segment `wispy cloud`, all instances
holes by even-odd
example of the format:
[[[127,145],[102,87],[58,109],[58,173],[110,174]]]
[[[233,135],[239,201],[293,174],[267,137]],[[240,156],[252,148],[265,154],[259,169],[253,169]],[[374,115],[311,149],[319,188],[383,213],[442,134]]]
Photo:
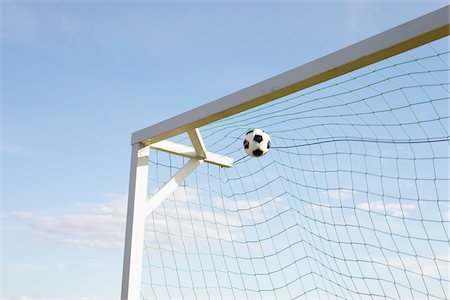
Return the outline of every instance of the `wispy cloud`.
[[[33,151],[26,147],[15,143],[11,143],[6,141],[2,141],[0,145],[0,150],[5,154],[12,155],[20,157],[31,157],[35,155]]]
[[[381,213],[385,213],[391,216],[398,217],[403,217],[408,215],[410,211],[416,208],[416,205],[412,204],[389,203],[386,203],[382,201],[375,201],[371,202],[364,202],[357,205],[358,208],[364,210],[368,211],[372,211]]]
[[[17,273],[30,272],[48,270],[50,266],[40,263],[16,263],[12,264],[8,264],[4,265],[3,269],[9,273]]]
[[[104,203],[88,205],[82,208],[78,207],[68,211],[44,212],[38,212],[24,211],[3,213],[1,217],[15,218],[19,218],[27,220],[33,238],[41,242],[53,243],[61,245],[80,247],[88,247],[114,249],[122,249],[124,236],[126,208],[126,197],[120,197]]]
[[[126,197],[121,197],[105,203],[95,205],[78,211],[49,215],[36,215],[31,218],[31,225],[36,235],[45,240],[63,245],[79,247],[115,249],[122,249],[124,237],[126,208]]]
[[[229,226],[240,227],[245,224],[253,224],[269,218],[286,207],[282,198],[255,200],[237,200],[215,198],[207,205],[200,203],[201,199],[207,199],[207,195],[202,194],[193,188],[180,188],[159,207],[155,210],[152,216],[147,219],[146,226],[146,239],[153,246],[156,242],[155,235],[159,235],[158,247],[175,247],[181,243],[181,239],[170,241],[168,236],[176,236],[191,239],[197,238],[208,239],[220,239],[229,241],[241,237],[241,231],[230,230]],[[53,212],[49,213],[24,211],[3,213],[1,217],[19,218],[28,220],[31,233],[37,241],[72,247],[108,249],[122,250],[124,245],[127,200],[125,196],[107,194],[108,201],[97,204],[86,205],[61,212]]]
[[[409,256],[402,255],[402,257],[397,256],[389,257],[389,264],[399,269],[408,271],[417,274],[417,276],[426,276],[439,279],[440,278],[447,278],[450,274],[450,254],[447,253],[446,255],[439,255],[434,258],[429,258]]]
[[[270,218],[288,207],[283,198],[266,198],[258,200],[240,200],[216,197],[209,199],[206,194],[199,193],[196,189],[191,188],[179,189],[174,193],[174,197],[167,199],[164,203],[164,207],[160,206],[153,215],[147,222],[147,237],[146,235],[147,246],[153,247],[170,248],[172,249],[181,247],[184,243],[196,240],[197,243],[211,239],[227,241],[244,239],[241,227],[261,222]],[[202,204],[202,198],[206,202]]]
[[[83,261],[68,261],[64,262],[60,261],[55,261],[57,262],[47,263],[34,262],[30,263],[5,263],[2,269],[8,273],[27,273],[47,271],[54,272],[59,270],[63,270],[74,267],[91,268],[89,269],[103,267],[106,265],[104,264],[95,262],[95,263]]]
[[[341,200],[339,201],[351,200],[353,196],[353,191],[349,189],[333,189],[335,190],[330,190],[321,192],[320,194],[322,197],[323,198],[328,198],[331,200]]]

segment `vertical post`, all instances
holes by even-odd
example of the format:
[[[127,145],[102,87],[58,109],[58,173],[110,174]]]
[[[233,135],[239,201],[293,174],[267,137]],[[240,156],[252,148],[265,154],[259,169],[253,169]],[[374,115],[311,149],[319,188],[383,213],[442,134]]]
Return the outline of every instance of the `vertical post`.
[[[145,222],[145,216],[142,212],[147,199],[148,173],[148,147],[143,147],[140,143],[132,144],[132,149],[129,188],[127,214],[124,259],[123,268],[121,298],[123,300],[136,300],[140,299],[141,280],[142,272],[142,264],[144,240]]]

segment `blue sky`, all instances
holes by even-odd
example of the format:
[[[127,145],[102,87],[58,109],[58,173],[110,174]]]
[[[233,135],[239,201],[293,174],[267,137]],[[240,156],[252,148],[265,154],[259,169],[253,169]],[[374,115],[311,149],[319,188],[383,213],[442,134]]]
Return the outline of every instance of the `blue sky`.
[[[7,299],[50,298],[118,298],[120,287],[124,225],[124,206],[128,183],[130,140],[131,132],[208,102],[441,7],[448,1],[390,1],[244,2],[94,2],[42,2],[4,1],[1,5],[1,136],[2,168],[1,181],[2,263],[1,267],[2,297]]]

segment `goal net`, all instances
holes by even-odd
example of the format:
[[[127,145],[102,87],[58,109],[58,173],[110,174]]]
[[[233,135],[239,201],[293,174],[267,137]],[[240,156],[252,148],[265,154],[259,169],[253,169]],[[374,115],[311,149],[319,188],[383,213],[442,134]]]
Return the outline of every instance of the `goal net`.
[[[207,150],[234,158],[236,163],[230,169],[204,163],[182,183],[180,187],[149,216],[146,225],[141,296],[146,299],[284,299],[307,298],[376,299],[449,298],[449,271],[450,267],[449,224],[449,39],[443,38],[320,84],[200,128]],[[151,150],[149,165],[149,197],[186,163],[187,159],[178,156]],[[252,128],[261,128],[271,136],[272,147],[268,154],[260,158],[247,157],[242,148],[243,135]],[[190,145],[186,134],[171,139],[176,142]]]

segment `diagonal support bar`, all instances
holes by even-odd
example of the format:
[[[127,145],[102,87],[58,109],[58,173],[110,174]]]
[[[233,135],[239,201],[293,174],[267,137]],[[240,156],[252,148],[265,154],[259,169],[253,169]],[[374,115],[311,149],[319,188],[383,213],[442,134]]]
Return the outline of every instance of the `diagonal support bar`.
[[[175,174],[173,178],[172,178],[155,194],[146,202],[144,209],[144,214],[145,218],[152,213],[155,208],[159,206],[159,204],[165,200],[184,180],[187,176],[193,172],[203,161],[196,159],[191,159]]]
[[[206,159],[207,157],[207,152],[198,128],[193,129],[195,130],[190,130],[187,132],[190,139],[195,150],[196,154],[198,158]]]

